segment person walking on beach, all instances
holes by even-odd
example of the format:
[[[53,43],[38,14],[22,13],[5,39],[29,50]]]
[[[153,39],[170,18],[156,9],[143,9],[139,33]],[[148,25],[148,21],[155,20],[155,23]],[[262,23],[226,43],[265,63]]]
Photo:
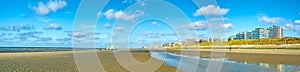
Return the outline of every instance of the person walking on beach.
[[[231,49],[231,45],[229,49],[230,49],[231,52],[232,47]]]

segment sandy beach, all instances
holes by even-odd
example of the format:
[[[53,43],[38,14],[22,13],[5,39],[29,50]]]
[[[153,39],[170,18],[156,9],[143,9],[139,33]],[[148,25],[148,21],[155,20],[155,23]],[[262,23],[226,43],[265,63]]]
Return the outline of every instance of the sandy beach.
[[[281,64],[296,65],[300,65],[300,50],[279,50],[257,49],[232,49],[231,51],[227,49],[228,50],[223,50],[217,49],[213,51],[210,49],[186,49],[182,50],[178,49],[169,49],[168,52],[179,54],[181,54],[181,52],[182,52],[186,53],[183,55],[194,56],[199,56],[198,53],[200,53],[200,57],[205,58],[211,58],[212,53],[219,54],[224,54],[225,51],[225,56],[222,58],[227,58],[228,60],[240,62],[258,62],[272,64]],[[218,55],[221,56],[223,55]]]
[[[4,53],[0,53],[0,72],[10,72],[15,71],[20,72],[20,71],[49,72],[78,72],[78,70],[75,61],[73,57],[73,51],[58,51],[56,52],[20,52]],[[281,64],[296,65],[296,66],[300,65],[300,50],[267,50],[247,49],[232,49],[231,51],[227,50],[225,50],[225,58],[229,60],[244,63],[242,62],[247,62],[275,64]],[[115,58],[113,52],[111,51],[96,51],[101,62],[104,68],[107,72],[128,72],[128,70],[127,70],[120,65]],[[201,58],[211,58],[211,54],[213,53],[220,54],[222,50],[217,50],[213,52],[209,49],[182,49],[184,50],[176,49],[168,49],[167,51],[171,53],[180,54],[184,51],[186,53],[182,55],[197,56],[196,53],[200,53]],[[149,52],[146,50],[141,49],[143,50],[135,51],[131,52],[133,56],[137,61],[144,62],[148,61],[151,57]],[[163,65],[155,72],[174,72],[177,70],[181,71],[178,68],[165,65]],[[80,52],[85,53],[91,51],[78,51],[80,54]],[[164,49],[150,49],[152,50],[156,50],[161,51]]]
[[[0,72],[78,72],[77,67],[74,60],[72,51],[59,51],[57,52],[26,52],[4,53],[0,53]],[[127,70],[120,65],[118,63],[114,57],[112,51],[97,51],[100,60],[104,68],[107,72],[128,72],[128,70]],[[149,53],[147,52],[132,52],[132,54],[135,58],[136,59],[141,62],[145,62],[149,59],[151,58]],[[177,70],[177,69],[178,68],[165,65],[163,65],[155,72],[173,72]]]

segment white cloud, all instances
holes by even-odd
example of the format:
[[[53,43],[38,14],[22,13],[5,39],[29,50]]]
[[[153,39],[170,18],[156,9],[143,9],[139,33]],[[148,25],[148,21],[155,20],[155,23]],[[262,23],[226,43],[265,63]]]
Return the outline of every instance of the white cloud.
[[[211,5],[207,5],[209,6],[204,6],[197,10],[193,15],[195,16],[210,15],[224,15],[228,13],[229,11],[229,9],[221,8],[219,6]]]
[[[298,30],[296,31],[300,30],[300,26],[294,25],[291,23],[287,23],[284,28],[284,29],[289,30]]]
[[[192,23],[181,26],[180,29],[185,28],[185,29],[194,30],[194,29],[197,30],[206,30],[208,27],[208,23],[207,25],[206,21],[195,21],[197,22],[192,22]],[[226,29],[228,29],[233,28],[233,24],[231,23],[226,23],[225,25],[224,23],[222,27]]]
[[[3,27],[5,26],[0,26],[0,30],[9,31],[18,31],[18,32],[22,30],[35,30],[35,27],[33,26],[21,24],[20,24],[16,26],[11,26]]]
[[[32,9],[37,13],[35,14],[42,15],[46,15],[50,13],[50,11],[47,7],[43,2],[38,2],[38,6],[33,6]]]
[[[300,20],[295,20],[294,23],[296,24],[300,24]]]
[[[184,26],[183,27],[187,29],[194,30],[192,29],[199,30],[204,30],[208,28],[208,26],[206,22],[204,21],[195,21],[197,22],[193,22]]]
[[[157,23],[159,22],[153,21],[151,24],[151,25],[155,26],[159,26],[161,25]]]
[[[278,23],[284,20],[282,19],[284,18],[277,17],[269,18],[271,17],[264,16],[260,18],[259,17],[259,21],[260,21],[267,24],[273,24]]]
[[[149,32],[142,32],[141,35],[148,38],[158,38],[161,33],[157,33]]]
[[[145,6],[146,5],[144,1],[143,3],[142,1],[141,6]]]
[[[48,23],[52,20],[51,19],[39,18],[38,20],[44,23]]]
[[[148,32],[143,32],[139,34],[142,36],[148,38],[158,38],[162,36],[175,36],[179,34],[175,33],[171,33],[157,32],[152,32],[146,31]]]
[[[31,31],[29,32],[25,32],[18,34],[17,35],[21,37],[34,37],[39,38],[40,34],[44,33],[43,32],[37,31]]]
[[[82,32],[73,32],[72,35],[74,37],[85,37],[86,35]]]
[[[98,12],[97,15],[98,19],[99,18],[102,16],[102,12]]]
[[[145,15],[144,14],[144,12],[140,10],[137,10],[133,13],[126,13],[122,11],[118,11],[113,9],[109,9],[108,11],[104,12],[104,16],[105,15],[107,19],[118,19],[127,21],[134,20],[138,17]]]
[[[289,23],[287,23],[284,28],[288,30],[295,30],[295,26],[293,24]]]
[[[111,25],[107,23],[106,23],[101,26],[104,28],[111,28]]]
[[[123,4],[126,3],[130,3],[128,4],[138,1],[136,0],[123,0],[122,2]]]
[[[233,28],[233,24],[231,23],[226,23],[228,24],[224,24],[223,27],[226,29]]]
[[[117,34],[113,34],[110,36],[114,37],[119,36]]]
[[[42,15],[48,15],[52,10],[52,12],[56,12],[61,9],[62,9],[67,6],[67,2],[63,0],[53,0],[55,1],[51,0],[49,2],[45,3],[44,3],[40,1],[37,6],[32,6],[34,7],[29,6],[29,8],[32,8],[36,13],[36,14],[44,16]]]
[[[123,31],[123,27],[115,27],[114,30],[119,31]]]
[[[50,24],[46,27],[44,28],[47,29],[52,29],[57,30],[61,30],[63,28],[58,24]]]
[[[62,0],[53,0],[55,1],[50,0],[47,4],[47,6],[49,9],[50,10],[54,12],[58,12],[56,11],[63,8],[66,6],[67,6],[67,5],[66,1]]]
[[[212,18],[209,20],[214,21],[221,21],[230,20],[227,18]]]

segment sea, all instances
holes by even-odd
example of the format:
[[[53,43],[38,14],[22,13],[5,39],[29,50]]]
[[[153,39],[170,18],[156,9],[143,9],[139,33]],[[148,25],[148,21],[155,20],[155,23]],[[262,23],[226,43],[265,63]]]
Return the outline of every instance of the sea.
[[[103,48],[79,48],[65,47],[0,47],[0,52],[47,52],[62,51],[66,51],[81,50],[92,50],[99,49],[97,50],[101,49],[105,49]]]

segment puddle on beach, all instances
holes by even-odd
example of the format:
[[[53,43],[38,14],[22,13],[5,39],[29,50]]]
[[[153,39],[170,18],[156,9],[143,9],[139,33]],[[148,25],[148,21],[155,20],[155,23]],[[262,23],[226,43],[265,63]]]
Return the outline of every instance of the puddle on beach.
[[[208,70],[219,70],[217,69],[208,69],[208,67],[212,68],[220,66],[222,66],[220,70],[220,72],[300,72],[300,66],[296,66],[283,64],[271,64],[256,62],[241,62],[231,61],[225,58],[212,59],[210,58],[200,58],[200,56],[188,56],[175,54],[162,51],[150,51],[151,57],[159,60],[163,60],[165,63],[165,64],[176,67],[184,71],[185,72],[205,72]],[[223,60],[223,65],[214,65],[209,62],[212,61],[221,63]],[[180,60],[181,58],[181,62]]]

